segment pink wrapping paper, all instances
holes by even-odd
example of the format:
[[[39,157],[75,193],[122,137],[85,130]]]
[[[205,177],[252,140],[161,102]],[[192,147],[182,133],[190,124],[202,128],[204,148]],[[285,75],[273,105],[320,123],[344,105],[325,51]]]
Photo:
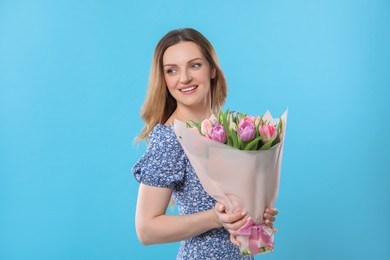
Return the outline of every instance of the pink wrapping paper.
[[[174,130],[205,191],[212,197],[226,206],[226,212],[231,213],[242,208],[246,210],[253,221],[261,229],[260,225],[263,221],[263,214],[266,207],[274,207],[279,188],[279,182],[287,117],[287,111],[282,115],[283,125],[280,143],[267,150],[253,151],[247,151],[239,150],[224,144],[206,138],[186,127],[185,123],[175,120],[174,125]],[[249,246],[245,238],[238,236],[237,238],[241,243],[241,250],[242,254],[252,253],[256,254],[261,252],[253,252],[253,248],[248,252]],[[258,245],[259,248],[267,244],[264,239],[258,238]],[[279,119],[272,119],[271,115],[267,112],[265,116],[273,120],[272,123],[277,123]],[[271,250],[273,247],[273,234],[270,234],[272,242]],[[269,230],[264,230],[264,232],[269,232]],[[241,233],[246,235],[245,231]]]

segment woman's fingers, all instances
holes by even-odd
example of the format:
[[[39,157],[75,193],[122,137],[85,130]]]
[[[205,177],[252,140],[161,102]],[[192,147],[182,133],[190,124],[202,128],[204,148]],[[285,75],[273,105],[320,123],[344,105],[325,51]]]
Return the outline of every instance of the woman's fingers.
[[[237,212],[230,214],[222,214],[220,219],[221,219],[222,222],[229,224],[233,224],[241,220],[245,217],[247,213],[244,211],[239,211],[241,212]]]
[[[264,222],[266,225],[272,228],[273,228],[273,222],[275,222],[276,218],[274,217],[278,214],[278,210],[275,208],[266,208],[264,215],[263,213]]]
[[[223,226],[227,229],[228,229],[231,234],[236,234],[232,232],[234,232],[240,228],[246,223],[247,219],[245,218],[244,218],[232,223],[225,223]]]
[[[265,213],[268,213],[274,215],[272,216],[276,216],[278,214],[278,210],[275,208],[266,208]]]
[[[276,218],[274,217],[278,214],[278,210],[275,208],[266,208],[264,215],[263,213],[264,223],[271,228],[273,228],[273,222],[275,222]]]
[[[264,222],[265,224],[271,228],[273,228],[273,222],[269,221],[271,220],[266,219]]]
[[[228,223],[232,223],[237,221],[241,219],[246,216],[247,213],[244,211],[240,210],[236,212],[232,213],[229,213],[225,212],[225,206],[222,204],[217,202],[215,205],[215,208],[217,212],[218,217],[221,222]]]
[[[217,218],[220,224],[232,234],[234,234],[233,232],[241,227],[246,223],[247,213],[246,211],[242,211],[242,210],[232,213],[227,213],[226,214],[224,205],[221,203],[217,202],[215,205],[215,210]]]
[[[265,217],[263,218],[272,222],[274,222],[276,218],[275,217],[275,216],[269,213],[264,213],[263,217]]]
[[[231,243],[233,243],[235,245],[240,246],[240,242],[236,239],[236,235],[232,235],[231,233],[230,238]]]
[[[222,203],[218,202],[215,204],[215,207],[219,213],[220,211],[221,213],[225,211],[225,207]]]

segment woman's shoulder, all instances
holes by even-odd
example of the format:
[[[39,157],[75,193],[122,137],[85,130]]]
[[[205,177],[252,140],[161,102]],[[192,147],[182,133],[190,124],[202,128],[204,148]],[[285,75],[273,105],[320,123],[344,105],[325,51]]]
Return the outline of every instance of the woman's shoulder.
[[[167,125],[157,124],[149,134],[148,145],[146,151],[133,167],[132,171],[137,181],[138,181],[151,186],[163,187],[167,187],[171,188],[180,183],[183,179],[187,162],[185,154],[174,132],[173,127]]]
[[[173,127],[169,125],[159,124],[157,124],[152,130],[149,135],[149,142],[157,141],[162,142],[171,142],[176,140],[176,136],[174,132]]]
[[[151,151],[156,152],[169,154],[170,157],[174,157],[179,156],[184,152],[179,142],[172,126],[169,125],[157,124],[149,134],[148,145],[147,151]]]

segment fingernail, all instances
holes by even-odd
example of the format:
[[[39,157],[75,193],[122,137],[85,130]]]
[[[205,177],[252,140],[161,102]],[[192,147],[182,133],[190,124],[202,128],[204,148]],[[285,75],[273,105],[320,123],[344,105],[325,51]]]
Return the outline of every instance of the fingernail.
[[[241,212],[241,216],[245,216],[247,213],[248,212],[245,211]]]

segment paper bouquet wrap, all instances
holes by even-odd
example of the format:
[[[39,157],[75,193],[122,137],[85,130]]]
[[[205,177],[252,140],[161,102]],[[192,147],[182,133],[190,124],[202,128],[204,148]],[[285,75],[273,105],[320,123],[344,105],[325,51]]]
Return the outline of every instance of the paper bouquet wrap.
[[[177,137],[197,175],[204,189],[212,197],[226,206],[226,212],[231,213],[243,208],[250,216],[245,225],[240,228],[237,233],[237,240],[240,241],[240,250],[242,255],[251,254],[255,255],[264,252],[271,251],[274,247],[274,237],[272,229],[267,226],[263,223],[263,216],[265,208],[274,206],[278,193],[286,123],[287,119],[287,110],[279,119],[271,119],[276,123],[282,119],[283,125],[279,143],[266,150],[250,151],[239,150],[230,146],[207,138],[187,127],[185,123],[175,120],[174,125],[174,130]]]

